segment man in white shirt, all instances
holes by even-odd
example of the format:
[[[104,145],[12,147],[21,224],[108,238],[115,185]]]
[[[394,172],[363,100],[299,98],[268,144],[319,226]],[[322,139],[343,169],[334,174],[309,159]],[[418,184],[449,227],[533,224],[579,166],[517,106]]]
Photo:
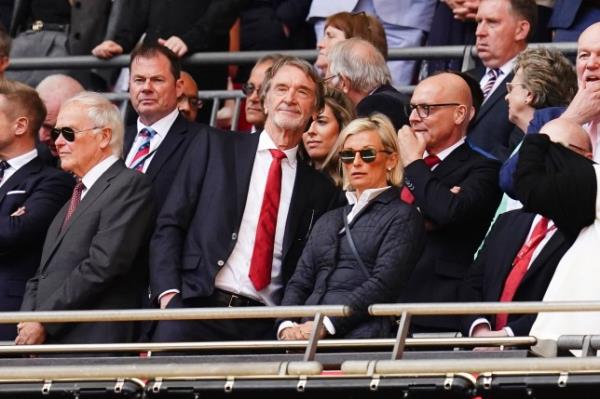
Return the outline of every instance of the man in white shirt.
[[[123,127],[119,110],[105,98],[97,93],[84,92],[66,101],[61,108],[57,120],[57,126],[52,131],[63,169],[75,175],[78,179],[70,199],[54,218],[47,233],[40,265],[34,277],[28,280],[21,311],[47,310],[126,309],[140,307],[145,285],[143,265],[138,262],[139,253],[149,237],[154,215],[154,206],[150,183],[144,175],[126,168],[121,159]],[[127,342],[136,339],[134,323],[53,323],[23,322],[18,325],[17,344]]]
[[[42,245],[48,226],[60,208],[69,198],[74,182],[71,176],[55,168],[48,166],[41,160],[35,147],[35,137],[46,113],[43,102],[34,90],[23,84],[6,80],[0,80],[0,281],[0,311],[15,311],[20,308],[26,281],[33,276],[39,264],[42,252]],[[0,325],[0,341],[13,340],[16,336],[16,326],[8,324]]]
[[[150,262],[152,299],[162,308],[278,305],[285,285],[291,276],[310,230],[316,220],[329,206],[335,196],[335,191],[328,179],[305,164],[296,154],[309,119],[322,107],[322,85],[311,65],[294,57],[282,57],[273,64],[264,81],[264,109],[267,116],[263,132],[251,135],[219,132],[197,135],[188,152],[195,155],[185,159],[157,221],[157,227],[151,243]],[[273,320],[222,320],[218,321],[159,322],[153,337],[154,341],[222,340],[261,339],[273,329]]]

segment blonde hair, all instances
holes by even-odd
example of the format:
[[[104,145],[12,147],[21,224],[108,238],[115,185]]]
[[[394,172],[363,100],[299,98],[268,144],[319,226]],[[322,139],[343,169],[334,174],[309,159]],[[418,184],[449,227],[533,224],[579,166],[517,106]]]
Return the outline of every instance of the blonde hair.
[[[336,152],[339,152],[343,147],[346,141],[350,136],[361,133],[371,131],[375,131],[381,140],[384,150],[394,153],[398,155],[398,151],[397,136],[394,128],[389,118],[383,114],[375,113],[368,117],[355,119],[342,130],[338,138],[334,147]],[[387,171],[386,179],[388,184],[393,186],[400,187],[403,181],[403,168],[398,159],[396,164],[391,170]],[[338,161],[342,170],[343,186],[344,190],[352,190],[349,179],[341,165],[341,161]]]

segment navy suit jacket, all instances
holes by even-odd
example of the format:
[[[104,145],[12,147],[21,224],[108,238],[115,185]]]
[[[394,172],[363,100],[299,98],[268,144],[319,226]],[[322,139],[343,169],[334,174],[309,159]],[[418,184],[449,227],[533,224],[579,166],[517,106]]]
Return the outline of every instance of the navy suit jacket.
[[[535,217],[535,213],[528,213],[521,210],[514,210],[500,215],[490,231],[480,252],[470,269],[461,292],[462,300],[469,302],[494,302],[500,300],[505,281],[512,267],[513,262],[517,254],[525,242]],[[512,301],[541,301],[557,266],[563,255],[570,247],[574,240],[574,236],[568,236],[561,231],[557,230],[533,261],[522,280],[514,296]],[[518,337],[528,335],[536,315],[528,315],[510,314],[508,320],[508,325]],[[463,333],[468,334],[471,325],[479,316],[467,316],[464,320]],[[487,317],[491,324],[495,330],[495,314]]]
[[[191,122],[189,122],[180,114],[171,127],[167,135],[157,149],[145,173],[149,177],[153,184],[153,192],[157,209],[160,210],[164,203],[172,183],[177,173],[178,168],[187,149],[194,136],[204,129],[208,129],[206,126]],[[124,157],[126,159],[137,134],[137,126],[133,125],[126,129],[124,140]]]
[[[20,308],[27,280],[32,277],[40,262],[43,242],[47,229],[55,215],[71,195],[74,180],[69,174],[45,165],[40,158],[36,157],[21,168],[0,187],[0,311],[15,311]],[[16,335],[15,325],[3,324],[0,328],[0,340],[13,340]],[[25,215],[10,217],[19,207],[25,207]]]
[[[570,27],[574,22],[576,17],[579,10],[583,4],[583,0],[556,0],[554,5],[553,10],[548,26],[551,28],[566,29]]]
[[[250,180],[260,135],[210,131],[196,136],[175,180],[171,191],[157,221],[157,226],[151,242],[150,267],[152,298],[169,289],[179,289],[183,299],[206,297],[213,293],[215,276],[227,260],[235,245],[246,203]],[[284,282],[288,281],[294,270],[312,226],[319,216],[326,211],[337,197],[335,189],[330,180],[298,159],[296,177],[283,240],[282,273]]]
[[[357,116],[362,117],[367,117],[374,113],[378,112],[385,115],[390,119],[396,130],[399,130],[403,125],[408,124],[408,117],[405,111],[405,107],[410,101],[409,97],[401,93],[390,85],[383,85],[378,88],[371,94],[367,96],[358,103],[356,107]]]
[[[506,160],[512,151],[522,139],[524,133],[508,119],[508,107],[505,97],[507,93],[504,82],[510,82],[514,76],[511,72],[483,104],[476,117],[471,123],[469,127],[467,139],[470,144],[483,150],[492,155],[501,161]],[[485,67],[481,67],[467,72],[480,82],[485,72]]]
[[[415,197],[415,204],[424,216],[427,234],[425,248],[407,285],[406,293],[401,297],[404,302],[453,302],[459,300],[459,288],[479,246],[486,233],[500,199],[501,193],[498,187],[498,172],[500,165],[498,161],[487,158],[470,148],[468,144],[464,143],[453,151],[432,172],[422,159],[415,161],[405,167],[405,184]],[[458,331],[459,325],[457,321],[448,317],[424,317],[414,319],[413,324],[425,329]],[[452,194],[449,189],[458,185],[461,189],[459,194]]]

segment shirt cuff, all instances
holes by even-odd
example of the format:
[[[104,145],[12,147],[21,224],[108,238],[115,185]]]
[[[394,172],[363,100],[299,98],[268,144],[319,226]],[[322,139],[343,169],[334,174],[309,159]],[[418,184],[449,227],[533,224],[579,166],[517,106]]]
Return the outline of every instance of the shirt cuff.
[[[334,326],[329,317],[325,316],[323,320],[323,324],[329,335],[335,335],[336,331],[335,327]]]
[[[170,289],[161,293],[158,297],[158,301],[160,302],[161,298],[168,294],[173,293],[179,294],[181,292],[177,289]]]
[[[491,325],[489,321],[485,318],[477,318],[472,324],[469,330],[469,337],[471,337],[474,329],[478,326],[482,324],[486,324],[491,331]]]
[[[277,339],[280,340],[281,340],[281,333],[284,329],[293,327],[297,325],[298,324],[289,320],[285,320],[287,321],[283,321],[279,326],[277,330]]]
[[[511,327],[506,326],[506,327],[503,328],[503,329],[507,335],[507,336],[512,337],[516,336],[515,335]]]

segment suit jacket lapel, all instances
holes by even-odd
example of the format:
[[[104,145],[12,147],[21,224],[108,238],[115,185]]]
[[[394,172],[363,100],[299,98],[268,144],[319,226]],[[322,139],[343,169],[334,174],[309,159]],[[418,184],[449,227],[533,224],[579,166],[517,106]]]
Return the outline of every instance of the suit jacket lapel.
[[[469,158],[470,154],[470,150],[466,142],[456,148],[441,162],[438,165],[432,172],[434,176],[441,179],[445,177],[450,174],[454,173],[457,167],[457,164],[464,162]]]
[[[297,167],[296,176],[286,223],[282,247],[282,257],[284,259],[294,240],[299,223],[303,215],[310,190],[306,189],[309,185],[307,179],[309,175],[311,166],[309,166],[299,158],[297,158]],[[314,208],[313,211],[311,224],[313,224],[316,216]]]
[[[137,125],[133,125],[128,127],[127,128],[124,135],[123,150],[123,159],[126,159],[128,154],[130,151],[136,136],[137,136]]]
[[[513,78],[513,73],[509,73],[506,77],[494,91],[490,96],[482,105],[480,110],[477,115],[475,123],[477,123],[486,113],[492,109],[495,104],[499,101],[503,101],[507,93],[505,82],[510,82]]]
[[[163,140],[157,149],[146,171],[146,175],[150,177],[153,182],[158,173],[161,169],[163,165],[171,156],[179,146],[184,139],[187,128],[187,124],[181,113],[176,119],[165,138]]]
[[[41,168],[42,164],[40,159],[37,157],[32,160],[23,166],[10,177],[0,188],[0,203],[5,199],[6,193],[14,189],[30,174],[38,172]]]
[[[233,158],[236,181],[235,190],[236,210],[237,212],[236,219],[239,226],[245,208],[254,161],[258,146],[260,135],[265,133],[256,133],[254,134],[247,134],[238,136],[234,150],[234,154]]]
[[[549,257],[565,243],[565,237],[560,231],[556,231],[539,253],[533,261],[523,279],[524,281],[529,278],[537,272],[537,270],[543,267]]]

